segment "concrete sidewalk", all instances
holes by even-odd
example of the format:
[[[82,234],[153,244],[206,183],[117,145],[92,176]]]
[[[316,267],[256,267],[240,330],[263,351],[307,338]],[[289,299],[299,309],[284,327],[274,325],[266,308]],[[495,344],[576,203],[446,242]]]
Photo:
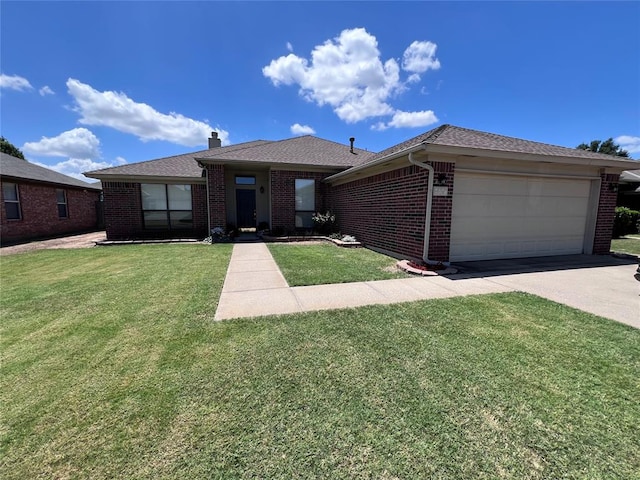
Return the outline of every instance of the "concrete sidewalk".
[[[580,267],[575,257],[567,258],[565,266],[556,262],[557,268],[523,273],[478,272],[470,275],[466,273],[448,276],[415,277],[389,280],[313,286],[289,287],[265,244],[261,243],[235,244],[216,314],[215,320],[260,316],[394,303],[477,294],[524,291],[592,313],[640,328],[640,285],[633,277],[636,265],[628,261],[607,260],[607,266],[588,265]]]
[[[403,279],[296,287],[289,287],[265,244],[261,243],[235,244],[215,316],[216,320],[354,307],[377,304],[388,304],[434,298],[442,298],[462,295],[513,291],[513,288],[475,278],[459,280],[453,283],[445,277],[415,277]]]

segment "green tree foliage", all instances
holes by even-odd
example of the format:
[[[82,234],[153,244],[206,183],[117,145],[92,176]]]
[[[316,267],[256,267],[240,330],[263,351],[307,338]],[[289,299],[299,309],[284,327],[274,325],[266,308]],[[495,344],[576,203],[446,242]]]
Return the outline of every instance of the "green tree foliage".
[[[16,147],[3,136],[0,139],[0,151],[9,155],[25,160],[24,155],[21,150]]]
[[[591,144],[582,143],[575,148],[579,149],[599,153],[622,157],[629,157],[629,153],[614,142],[612,137],[604,141],[596,140],[589,143]]]

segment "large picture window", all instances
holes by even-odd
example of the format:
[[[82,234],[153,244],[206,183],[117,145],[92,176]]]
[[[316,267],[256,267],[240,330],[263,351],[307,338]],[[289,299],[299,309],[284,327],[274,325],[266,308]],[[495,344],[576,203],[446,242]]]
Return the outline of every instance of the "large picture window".
[[[312,217],[315,212],[315,181],[312,179],[295,179],[295,224],[296,228],[313,228],[313,222]]]
[[[6,218],[10,220],[21,220],[21,213],[18,189],[18,185],[13,183],[4,183],[4,181],[2,185],[3,193],[5,210],[6,214]]]
[[[172,230],[191,229],[193,225],[191,190],[191,185],[155,184],[142,184],[141,187],[143,215],[145,228],[152,229],[165,229]]]

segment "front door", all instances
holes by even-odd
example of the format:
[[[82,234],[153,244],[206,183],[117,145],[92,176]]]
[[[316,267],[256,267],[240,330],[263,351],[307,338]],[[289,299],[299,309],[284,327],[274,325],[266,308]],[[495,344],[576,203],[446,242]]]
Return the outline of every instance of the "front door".
[[[256,191],[253,189],[236,189],[236,203],[238,228],[254,228],[256,225]]]

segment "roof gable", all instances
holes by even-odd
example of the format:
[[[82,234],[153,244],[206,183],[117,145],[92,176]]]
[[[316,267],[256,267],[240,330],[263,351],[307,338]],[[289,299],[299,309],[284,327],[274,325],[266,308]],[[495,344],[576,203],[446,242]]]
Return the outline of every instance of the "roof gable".
[[[25,160],[0,152],[0,174],[4,177],[10,177],[18,179],[49,183],[65,186],[88,189],[100,190],[101,186],[99,183],[94,185],[35,164]]]
[[[376,155],[373,161],[422,144],[427,144],[484,150],[558,157],[566,157],[590,159],[599,159],[611,161],[612,159],[625,160],[618,157],[572,148],[553,145],[475,130],[445,124],[387,149]]]
[[[352,154],[350,146],[308,135],[283,140],[270,142],[230,151],[220,151],[216,149],[209,150],[205,155],[196,156],[197,160],[208,161],[235,161],[256,162],[280,164],[291,164],[315,166],[342,167],[349,167],[367,162],[374,157],[376,153],[354,148]]]

